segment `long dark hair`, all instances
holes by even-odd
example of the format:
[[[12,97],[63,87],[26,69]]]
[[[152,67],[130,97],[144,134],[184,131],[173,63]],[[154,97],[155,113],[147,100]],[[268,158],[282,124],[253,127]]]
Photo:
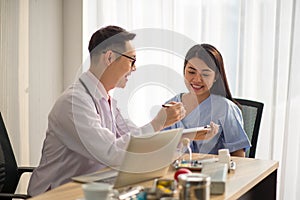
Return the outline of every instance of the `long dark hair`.
[[[208,66],[210,68],[215,72],[215,82],[210,90],[210,93],[223,96],[232,101],[239,106],[240,106],[233,98],[231,93],[229,87],[226,74],[225,71],[223,60],[221,53],[213,46],[209,44],[200,44],[202,45],[197,44],[190,48],[185,57],[184,66],[184,72],[187,63],[189,60],[195,57],[200,59],[204,61]]]

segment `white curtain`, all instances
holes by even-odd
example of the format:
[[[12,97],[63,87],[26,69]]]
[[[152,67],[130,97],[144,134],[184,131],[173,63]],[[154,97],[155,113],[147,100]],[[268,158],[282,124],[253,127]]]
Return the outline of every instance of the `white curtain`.
[[[294,0],[278,1],[266,0],[244,1],[236,0],[232,1],[222,0],[192,0],[188,1],[172,0],[154,0],[150,1],[128,0],[124,1],[110,0],[84,1],[84,20],[86,31],[83,41],[87,44],[91,35],[97,28],[112,24],[123,27],[130,31],[138,31],[152,29],[168,30],[190,39],[196,43],[209,43],[217,47],[223,56],[231,90],[234,96],[263,102],[265,104],[257,150],[257,158],[278,160],[280,164],[278,175],[278,199],[300,199],[300,192],[296,189],[300,187],[300,176],[298,172],[300,153],[299,145],[300,135],[296,125],[299,120],[299,103],[300,81],[297,76],[300,72],[299,68],[300,60],[299,54],[300,50],[300,4]],[[165,101],[180,90],[184,91],[184,86],[180,79],[182,75],[183,56],[153,48],[137,49],[137,71],[130,77],[127,88],[123,91],[115,91],[115,96],[121,103],[122,112],[138,124],[143,124],[155,114],[161,102]],[[166,77],[163,82],[151,81],[149,80],[158,76]],[[175,81],[177,85],[166,87],[166,84],[171,84]],[[174,73],[164,69],[171,66]],[[154,42],[158,38],[148,38]]]

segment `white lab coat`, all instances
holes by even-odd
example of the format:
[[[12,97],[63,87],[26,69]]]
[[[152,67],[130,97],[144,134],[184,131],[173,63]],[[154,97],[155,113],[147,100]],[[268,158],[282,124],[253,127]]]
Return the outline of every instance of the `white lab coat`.
[[[28,189],[28,194],[34,196],[56,187],[71,180],[71,177],[93,172],[107,166],[113,167],[121,164],[129,139],[131,134],[137,135],[152,132],[154,131],[150,123],[141,128],[137,128],[134,124],[124,119],[117,108],[115,99],[111,101],[111,108],[108,102],[108,96],[104,89],[103,85],[99,82],[93,74],[88,71],[82,74],[80,78],[92,95],[90,95],[79,80],[66,90],[56,102],[48,117],[48,127],[45,140],[43,145],[41,161],[39,165],[34,171],[31,177]]]

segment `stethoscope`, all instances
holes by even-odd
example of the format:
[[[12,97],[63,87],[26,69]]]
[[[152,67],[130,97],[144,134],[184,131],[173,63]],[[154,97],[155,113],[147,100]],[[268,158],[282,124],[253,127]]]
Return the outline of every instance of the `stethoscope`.
[[[80,77],[79,79],[80,83],[81,83],[89,95],[92,99],[93,101],[98,115],[102,115],[101,114],[99,110],[95,100],[89,89],[88,89],[86,85],[81,79]]]
[[[83,86],[88,94],[92,99],[96,109],[97,113],[97,114],[101,116],[102,119],[103,117],[100,111],[99,110],[95,99],[88,88],[87,87],[85,83],[83,82],[81,78],[79,78],[79,81]],[[119,127],[118,128],[118,124],[114,123],[113,123],[117,131]],[[126,124],[124,120],[123,118],[123,123],[124,123]]]

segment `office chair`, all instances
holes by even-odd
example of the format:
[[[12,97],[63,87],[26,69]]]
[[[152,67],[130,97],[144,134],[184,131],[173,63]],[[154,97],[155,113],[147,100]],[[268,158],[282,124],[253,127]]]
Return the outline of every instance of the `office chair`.
[[[241,106],[244,123],[244,129],[246,133],[247,134],[252,146],[251,147],[246,153],[246,157],[253,158],[255,158],[255,156],[259,131],[262,115],[264,104],[260,102],[244,99],[235,98],[235,99]]]
[[[32,172],[34,168],[32,167],[18,167],[15,158],[14,154],[5,126],[2,116],[0,111],[0,199],[3,200],[10,200],[13,198],[22,199],[26,199],[30,197],[29,195],[21,194],[15,194],[15,191],[18,185],[21,175],[26,172]]]

